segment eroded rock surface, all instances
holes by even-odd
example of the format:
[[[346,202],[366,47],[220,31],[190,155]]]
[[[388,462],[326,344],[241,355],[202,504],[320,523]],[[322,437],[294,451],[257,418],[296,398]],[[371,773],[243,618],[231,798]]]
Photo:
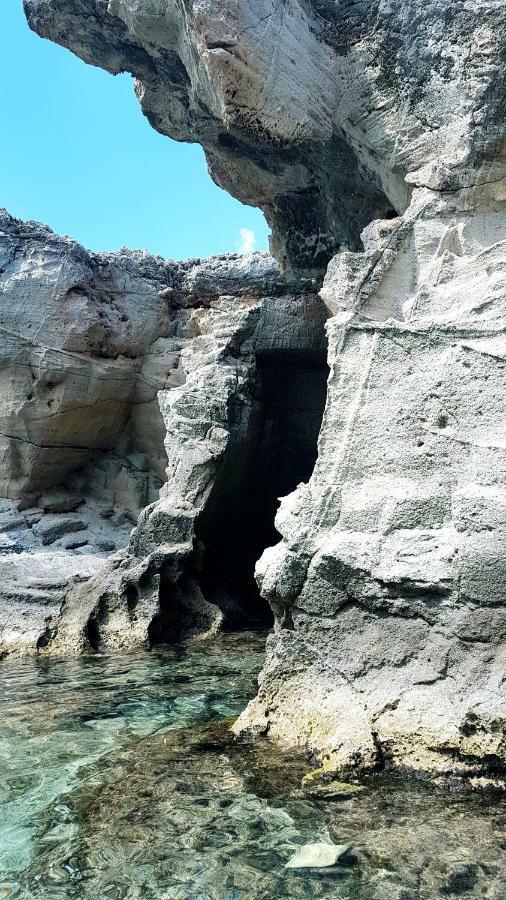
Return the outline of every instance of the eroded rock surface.
[[[322,274],[330,257],[340,249],[361,249],[360,232],[373,219],[406,211],[414,185],[426,185],[436,190],[455,190],[497,177],[497,158],[502,155],[504,108],[504,9],[498,0],[464,0],[448,5],[447,0],[412,0],[396,3],[383,0],[256,0],[252,3],[229,0],[141,0],[24,0],[29,23],[38,33],[70,48],[85,60],[115,73],[126,70],[136,76],[136,92],[144,112],[156,130],[178,140],[202,143],[213,179],[241,200],[262,207],[273,229],[273,251],[285,266]]]
[[[172,264],[144,253],[95,254],[35,223],[21,223],[5,213],[0,218],[2,367],[0,487],[5,498],[0,511],[2,592],[1,645],[3,651],[42,648],[58,652],[125,646],[209,631],[230,618],[240,625],[257,615],[246,606],[259,600],[253,577],[254,562],[272,536],[276,497],[311,474],[325,399],[325,306],[303,279],[285,280],[267,253]],[[315,383],[303,401],[306,376]],[[280,482],[268,477],[274,463]],[[300,405],[308,414],[300,421]]]
[[[505,427],[504,416],[506,215],[504,41],[506,31],[504,5],[494,0],[449,3],[443,0],[353,2],[262,0],[254,4],[199,0],[189,4],[160,0],[24,0],[31,27],[113,73],[127,69],[137,77],[137,95],[154,128],[177,139],[202,142],[213,178],[241,199],[261,206],[273,228],[273,249],[285,269],[318,277],[329,264],[321,295],[332,317],[328,323],[330,380],[316,469],[310,481],[285,500],[276,521],[283,542],[267,550],[258,565],[258,580],[277,617],[259,692],[239,724],[313,751],[339,770],[392,764],[472,777],[502,771],[505,761]],[[118,598],[136,557],[138,585],[147,571],[181,587],[180,566],[198,529],[198,516],[212,494],[223,459],[233,460],[234,431],[228,414],[236,400],[242,415],[242,434],[249,434],[254,418],[245,353],[255,309],[241,310],[242,325],[233,337],[223,300],[206,323],[206,337],[187,349],[187,382],[160,401],[168,429],[169,479],[161,505],[147,510],[116,573]],[[221,364],[206,371],[206,357]]]
[[[0,216],[0,332],[2,341],[0,423],[0,492],[4,499],[0,515],[3,613],[1,647],[34,646],[49,631],[69,577],[87,578],[101,567],[107,554],[124,545],[142,507],[156,498],[165,476],[164,428],[157,400],[157,388],[180,380],[171,365],[178,353],[157,358],[150,350],[170,329],[167,301],[159,295],[172,285],[176,269],[144,253],[90,254],[72,240],[59,237],[37,223],[22,223],[3,212]]]
[[[249,584],[260,549],[278,539],[272,525],[280,485],[295,485],[310,474],[316,457],[316,442],[325,400],[326,368],[324,327],[327,311],[319,297],[312,293],[288,293],[272,297],[255,296],[254,280],[243,297],[224,293],[221,265],[214,296],[209,261],[202,272],[193,273],[197,282],[205,277],[207,306],[194,305],[184,312],[185,339],[180,357],[181,386],[158,391],[158,401],[166,428],[167,478],[157,501],[143,509],[126,551],[111,558],[104,569],[90,581],[69,591],[52,650],[57,652],[97,645],[104,649],[149,637],[152,642],[215,631],[229,615],[237,625],[263,616],[253,608],[258,599],[254,585]],[[317,374],[314,390],[297,402],[309,418],[300,425],[285,405],[278,407],[274,388],[279,378],[301,371]],[[230,263],[233,287],[241,260]],[[252,256],[249,266],[253,268],[265,258]],[[278,368],[271,386],[272,360]]]
[[[276,521],[284,543],[265,552],[256,570],[264,593],[278,612],[279,624],[261,690],[244,721],[265,727],[266,715],[273,732],[289,740],[323,747],[336,767],[381,765],[387,760],[418,767],[477,774],[484,754],[493,768],[504,758],[505,570],[506,556],[505,497],[506,455],[504,408],[506,349],[504,326],[506,287],[499,257],[504,259],[506,230],[502,214],[452,216],[447,207],[423,202],[414,218],[372,227],[364,238],[370,250],[362,255],[343,255],[332,263],[322,293],[335,312],[328,326],[332,371],[316,469],[310,482],[284,500]]]

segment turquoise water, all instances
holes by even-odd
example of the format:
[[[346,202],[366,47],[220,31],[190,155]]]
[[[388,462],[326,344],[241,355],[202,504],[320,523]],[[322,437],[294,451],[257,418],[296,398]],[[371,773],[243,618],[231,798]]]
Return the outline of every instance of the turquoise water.
[[[251,900],[277,898],[337,897],[352,900],[423,900],[440,897],[506,899],[506,803],[502,795],[444,792],[419,782],[404,782],[379,776],[367,780],[365,792],[341,802],[312,801],[303,795],[299,783],[309,766],[289,758],[265,741],[236,744],[230,740],[227,725],[255,692],[256,675],[262,664],[264,638],[242,633],[173,649],[66,660],[4,660],[0,665],[0,897],[103,900]],[[284,869],[285,863],[302,844],[316,841],[351,842],[351,858],[330,872]]]

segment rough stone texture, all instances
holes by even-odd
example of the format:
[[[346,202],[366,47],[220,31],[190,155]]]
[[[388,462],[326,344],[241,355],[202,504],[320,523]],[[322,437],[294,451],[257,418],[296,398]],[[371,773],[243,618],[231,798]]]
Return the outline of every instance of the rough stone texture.
[[[7,499],[0,510],[2,620],[0,626],[0,649],[33,648],[51,626],[69,578],[88,578],[104,564],[105,548],[123,547],[141,508],[156,497],[165,476],[164,431],[156,397],[159,386],[178,382],[179,376],[172,371],[170,353],[158,359],[148,351],[170,328],[167,301],[159,295],[172,284],[176,268],[144,253],[90,254],[72,240],[59,237],[36,223],[21,223],[2,211],[0,215],[0,333],[1,337],[0,394],[0,495]]]
[[[234,566],[233,540],[240,543],[256,539],[258,495],[269,494],[270,485],[263,484],[263,472],[272,460],[260,461],[264,440],[271,449],[272,418],[259,392],[262,359],[276,355],[285,366],[295,357],[310,367],[324,358],[325,307],[314,293],[270,298],[248,296],[244,299],[216,292],[207,309],[195,306],[185,326],[189,337],[181,352],[180,369],[185,379],[179,387],[159,391],[158,399],[166,430],[167,480],[160,493],[160,499],[144,509],[131,536],[128,549],[114,556],[92,580],[68,592],[56,636],[50,647],[52,652],[82,649],[95,643],[103,649],[138,640],[138,635],[123,627],[128,618],[137,617],[139,607],[149,602],[149,637],[170,639],[211,632],[221,625],[225,611],[237,598],[227,593],[227,577]],[[201,592],[206,567],[206,547],[216,541],[215,529],[222,528],[229,539],[213,548],[213,566],[220,565],[211,604]],[[205,272],[195,272],[195,281],[207,276],[206,297],[211,298],[210,261],[204,263]],[[222,264],[218,262],[217,290],[224,290]],[[237,266],[245,267],[243,260],[231,265],[234,287]],[[253,255],[252,269],[266,261]],[[326,366],[318,368],[326,379]],[[293,440],[288,451],[295,453]],[[322,417],[320,412],[314,440]]]
[[[62,482],[69,473],[89,465],[103,471],[100,497],[137,511],[153,498],[164,477],[163,424],[157,410],[156,391],[163,383],[177,383],[178,376],[171,371],[169,353],[162,362],[146,355],[159,338],[166,336],[170,327],[167,301],[159,295],[171,284],[174,274],[170,266],[146,253],[91,254],[71,240],[54,235],[50,230],[35,223],[21,223],[5,213],[0,215],[0,332],[2,340],[0,435],[1,495],[28,501]],[[109,478],[106,460],[114,458],[115,484]]]
[[[221,591],[220,607],[204,598],[199,580],[218,515],[226,514],[221,527],[256,539],[250,525],[237,522],[250,508],[255,529],[254,493],[270,491],[270,484],[250,491],[242,483],[276,416],[267,409],[262,383],[269,385],[271,355],[278,354],[282,371],[294,372],[294,358],[326,375],[324,325],[327,309],[301,278],[287,283],[268,254],[168,263],[144,253],[95,254],[35,223],[21,223],[4,212],[0,218],[2,365],[0,488],[5,498],[0,511],[0,568],[3,572],[0,647],[4,652],[46,648],[54,652],[135,645],[158,639],[206,632],[227,617],[239,615],[223,588],[223,571],[213,573],[211,595]],[[289,444],[292,453],[316,443],[324,402],[323,380],[319,410],[306,403],[309,418]],[[255,554],[248,562],[252,579],[254,560],[265,544],[257,541]],[[207,522],[195,523],[206,508]]]
[[[476,774],[484,759],[493,769],[505,759],[505,715],[506,435],[504,407],[506,365],[504,261],[506,257],[506,218],[499,212],[461,214],[423,196],[408,217],[370,228],[364,236],[367,253],[338,256],[330,266],[322,294],[335,313],[328,325],[330,359],[333,364],[316,468],[311,481],[283,501],[276,523],[285,540],[265,552],[256,570],[264,593],[278,612],[278,624],[258,699],[251,706],[242,724],[265,728],[266,718],[272,734],[325,751],[336,768],[380,765],[386,761],[445,772]]]
[[[157,129],[176,138],[203,143],[213,178],[241,199],[262,206],[273,229],[273,250],[286,269],[317,276],[329,265],[321,295],[333,315],[328,327],[331,376],[316,469],[310,481],[285,500],[276,521],[283,542],[266,551],[258,565],[258,579],[277,616],[259,692],[238,727],[257,729],[326,757],[328,766],[342,770],[392,764],[424,769],[443,775],[497,773],[506,761],[504,674],[505,652],[505,425],[504,421],[505,309],[505,13],[502,1],[355,0],[259,0],[255,3],[197,0],[191,4],[156,0],[24,0],[31,27],[112,72],[132,71],[143,110]],[[189,350],[187,383],[160,404],[176,435],[168,442],[169,472],[166,501],[145,513],[131,543],[131,552],[158,573],[159,511],[166,502],[167,542],[187,543],[210,485],[208,473],[219,469],[234,439],[224,408],[240,396],[247,434],[251,411],[241,369],[222,310],[204,352],[231,357],[213,371],[213,390],[200,354]]]
[[[413,184],[453,190],[497,177],[497,159],[502,156],[504,108],[504,12],[501,0],[429,0],[256,0],[252,3],[229,0],[108,0],[24,0],[29,23],[38,33],[68,47],[85,60],[113,72],[128,71],[137,77],[136,92],[145,114],[156,129],[178,140],[202,143],[213,179],[243,201],[261,206],[273,230],[273,251],[285,266],[321,273],[330,257],[340,249],[360,250],[360,232],[372,220],[389,211],[401,213],[408,207]]]

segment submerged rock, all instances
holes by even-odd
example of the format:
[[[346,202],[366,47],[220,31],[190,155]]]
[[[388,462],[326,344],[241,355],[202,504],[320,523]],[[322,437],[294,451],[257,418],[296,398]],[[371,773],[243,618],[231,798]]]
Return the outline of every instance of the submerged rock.
[[[83,661],[69,659],[5,660],[2,728],[6,799],[30,827],[14,834],[15,846],[9,846],[11,831],[9,815],[0,821],[0,862],[4,867],[4,881],[20,881],[23,900],[35,900],[60,893],[66,900],[78,891],[84,900],[130,893],[143,900],[203,896],[219,900],[235,892],[256,900],[360,897],[377,900],[405,900],[407,894],[428,898],[453,895],[440,893],[464,864],[479,875],[473,888],[463,895],[471,900],[504,900],[506,861],[503,850],[506,801],[505,795],[436,790],[423,779],[395,779],[384,773],[367,779],[367,788],[347,808],[301,796],[300,780],[308,764],[269,740],[235,741],[228,730],[228,716],[237,712],[253,690],[253,677],[261,664],[263,641],[259,635],[235,634],[149,653],[101,654]],[[349,844],[351,848],[335,865],[319,869],[285,869],[286,862],[306,844]],[[75,876],[83,876],[76,889]]]
[[[479,876],[479,867],[476,865],[460,863],[455,865],[448,877],[446,882],[441,890],[441,894],[445,896],[451,896],[465,894],[473,890],[477,884]]]
[[[304,790],[308,795],[325,799],[346,799],[354,796],[364,791],[366,789],[361,785],[344,782],[335,777],[331,772],[323,768],[311,772],[304,776],[302,780],[302,786]]]
[[[337,845],[324,843],[312,843],[302,846],[297,852],[286,864],[284,868],[293,869],[322,869],[334,866],[347,854],[351,847],[350,843]]]

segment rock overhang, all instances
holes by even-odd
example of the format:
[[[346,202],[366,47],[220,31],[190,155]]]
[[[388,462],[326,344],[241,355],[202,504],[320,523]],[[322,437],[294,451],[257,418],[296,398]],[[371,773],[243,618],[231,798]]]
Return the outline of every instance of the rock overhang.
[[[455,4],[451,11],[443,0],[394,4],[378,0],[372,3],[266,0],[247,5],[223,0],[198,0],[190,5],[168,0],[23,0],[29,23],[36,32],[68,47],[86,61],[115,73],[127,71],[135,75],[137,96],[153,127],[174,139],[202,143],[213,179],[242,201],[262,207],[273,230],[272,250],[284,268],[321,276],[331,256],[341,249],[360,250],[360,232],[371,220],[406,210],[414,185],[427,185],[439,192],[472,185],[482,167],[498,169],[497,147],[504,108],[502,12],[495,0]]]

